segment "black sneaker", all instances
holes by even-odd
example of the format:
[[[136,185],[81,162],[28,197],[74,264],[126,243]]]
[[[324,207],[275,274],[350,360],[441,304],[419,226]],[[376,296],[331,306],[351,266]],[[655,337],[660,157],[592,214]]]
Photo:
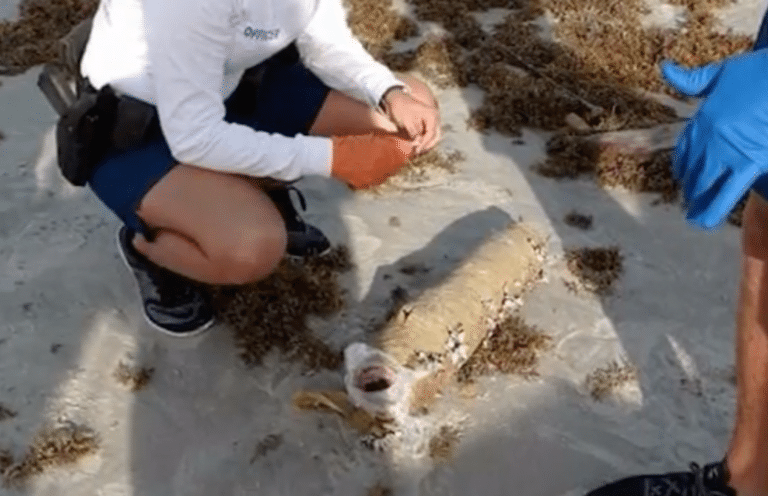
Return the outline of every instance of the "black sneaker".
[[[617,481],[590,492],[587,496],[736,496],[736,491],[728,486],[729,475],[724,461],[707,465],[702,469],[695,463],[690,463],[690,471],[663,474],[634,476]]]
[[[291,190],[296,193],[300,203],[302,211],[306,210],[306,201],[301,192],[293,186],[287,185],[265,191],[278,209],[285,223],[287,232],[287,254],[296,257],[302,257],[324,255],[330,251],[331,245],[326,236],[317,228],[304,222],[294,207],[290,197]]]
[[[134,231],[123,225],[117,232],[117,245],[123,260],[133,272],[137,281],[145,317],[151,326],[164,333],[178,337],[191,337],[206,331],[214,323],[214,315],[210,304],[204,293],[184,278],[152,263],[134,249],[132,242]]]

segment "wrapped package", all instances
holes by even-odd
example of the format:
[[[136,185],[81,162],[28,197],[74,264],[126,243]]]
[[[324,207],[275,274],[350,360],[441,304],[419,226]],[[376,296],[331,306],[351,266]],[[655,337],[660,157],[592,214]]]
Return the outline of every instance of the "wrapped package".
[[[513,223],[476,248],[443,280],[400,308],[398,312],[377,331],[366,345],[355,343],[349,346],[344,354],[347,370],[346,384],[350,399],[356,405],[376,414],[389,413],[396,417],[428,406],[453,378],[458,370],[486,337],[499,315],[505,298],[519,297],[525,288],[538,278],[541,271],[543,239],[531,227]]]

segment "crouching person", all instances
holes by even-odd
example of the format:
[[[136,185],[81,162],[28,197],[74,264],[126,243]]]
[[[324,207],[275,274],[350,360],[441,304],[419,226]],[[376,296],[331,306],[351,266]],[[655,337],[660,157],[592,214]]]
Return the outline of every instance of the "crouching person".
[[[94,101],[108,94],[116,103],[108,107],[118,114],[101,122],[115,128],[83,181],[125,223],[118,231],[118,249],[138,281],[145,315],[152,326],[176,336],[189,336],[205,330],[214,321],[210,304],[193,281],[212,284],[243,284],[269,276],[286,254],[299,257],[323,253],[331,245],[320,230],[303,222],[291,200],[305,201],[291,183],[305,175],[331,176],[357,189],[380,184],[410,158],[432,149],[440,138],[439,112],[433,95],[423,83],[411,77],[396,78],[386,67],[376,62],[350,33],[340,0],[153,0],[102,0],[94,17],[80,67],[84,90],[96,95]],[[126,102],[141,103],[155,113],[136,138],[120,146],[120,137],[137,129],[118,129]]]

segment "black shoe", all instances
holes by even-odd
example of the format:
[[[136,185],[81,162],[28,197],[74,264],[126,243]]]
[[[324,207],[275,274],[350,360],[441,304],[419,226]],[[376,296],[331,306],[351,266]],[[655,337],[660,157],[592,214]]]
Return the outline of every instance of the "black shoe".
[[[117,245],[124,262],[133,272],[138,284],[144,314],[150,325],[162,332],[178,337],[189,337],[197,335],[208,329],[214,323],[214,315],[210,304],[204,293],[187,280],[163,268],[156,266],[135,250],[131,242],[135,232],[123,225],[117,232]]]
[[[587,496],[736,496],[736,491],[728,486],[729,475],[724,461],[707,465],[702,469],[695,463],[691,463],[690,471],[662,474],[634,476],[617,481],[590,492]]]
[[[326,236],[317,228],[304,222],[294,207],[290,197],[291,190],[296,193],[300,203],[302,211],[306,210],[306,201],[300,191],[293,186],[288,185],[265,191],[278,209],[286,225],[287,235],[287,254],[296,257],[302,257],[324,255],[330,251],[331,245]]]

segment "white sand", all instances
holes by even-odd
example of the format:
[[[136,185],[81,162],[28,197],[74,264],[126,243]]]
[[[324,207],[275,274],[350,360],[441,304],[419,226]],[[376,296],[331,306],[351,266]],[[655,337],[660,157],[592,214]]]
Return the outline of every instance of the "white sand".
[[[0,19],[14,19],[17,17],[19,0],[4,0],[2,4],[0,4]]]
[[[440,274],[489,231],[521,217],[551,237],[544,281],[527,297],[522,311],[527,319],[553,335],[556,347],[544,356],[536,381],[501,376],[482,381],[480,397],[469,401],[447,396],[426,420],[429,432],[446,423],[463,428],[455,459],[446,465],[432,465],[422,444],[410,445],[411,454],[395,457],[370,452],[333,416],[295,412],[290,403],[292,392],[305,387],[341,387],[341,375],[332,371],[309,377],[274,356],[262,367],[248,370],[240,364],[228,330],[220,328],[195,341],[171,341],[148,329],[140,315],[134,282],[117,257],[113,239],[118,222],[88,191],[65,186],[54,167],[53,113],[35,87],[37,69],[23,75],[3,78],[0,96],[0,189],[0,402],[19,415],[0,424],[0,446],[20,456],[41,424],[68,420],[93,426],[102,436],[102,450],[73,466],[49,471],[33,480],[27,494],[120,496],[275,495],[361,495],[379,480],[400,495],[574,496],[613,478],[643,471],[687,468],[688,461],[710,462],[722,456],[729,435],[733,406],[733,318],[738,272],[739,230],[729,225],[709,234],[688,227],[678,206],[652,205],[655,196],[602,190],[589,180],[556,182],[537,176],[529,167],[543,156],[544,134],[527,131],[520,145],[508,138],[465,130],[469,108],[481,100],[477,90],[448,90],[439,94],[445,123],[451,126],[442,147],[462,150],[468,158],[454,175],[434,175],[423,187],[384,195],[354,194],[332,181],[313,178],[301,182],[309,203],[308,220],[320,226],[336,242],[351,246],[357,269],[347,280],[352,294],[348,309],[330,323],[318,323],[318,333],[339,347],[360,337],[358,328],[395,285],[416,284],[392,265],[411,253]],[[618,244],[625,257],[625,270],[613,296],[603,300],[567,291],[562,279],[570,277],[561,259],[563,247]],[[596,368],[623,356],[639,369],[639,380],[608,401],[596,403],[584,388],[584,377]],[[137,393],[128,392],[111,377],[120,360],[154,366],[157,371],[149,387]],[[561,219],[574,208],[594,216],[594,230],[580,231],[565,225]],[[253,460],[256,445],[270,433],[282,436],[281,446]],[[756,2],[743,2],[733,9],[743,19],[757,20],[762,12]],[[391,216],[400,218],[400,228],[388,224]],[[0,488],[0,496],[17,493]]]

